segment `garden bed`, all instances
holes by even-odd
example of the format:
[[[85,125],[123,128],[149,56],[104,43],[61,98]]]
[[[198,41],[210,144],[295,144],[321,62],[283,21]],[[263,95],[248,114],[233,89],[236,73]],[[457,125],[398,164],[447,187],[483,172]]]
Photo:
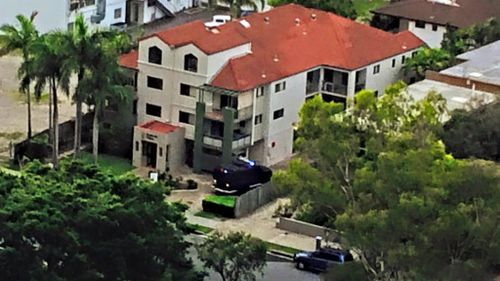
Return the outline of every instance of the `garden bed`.
[[[202,203],[203,211],[220,215],[227,217],[234,218],[235,216],[234,210],[236,205],[236,201],[237,197],[235,196],[221,195],[208,195],[203,199]]]

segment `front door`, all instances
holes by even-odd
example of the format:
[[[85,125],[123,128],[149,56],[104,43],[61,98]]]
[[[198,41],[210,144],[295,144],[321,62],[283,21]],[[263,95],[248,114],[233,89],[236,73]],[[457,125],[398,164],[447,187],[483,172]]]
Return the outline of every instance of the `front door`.
[[[143,141],[143,156],[145,157],[146,161],[146,165],[147,167],[156,168],[157,160],[157,144],[155,143],[150,142],[146,141]]]

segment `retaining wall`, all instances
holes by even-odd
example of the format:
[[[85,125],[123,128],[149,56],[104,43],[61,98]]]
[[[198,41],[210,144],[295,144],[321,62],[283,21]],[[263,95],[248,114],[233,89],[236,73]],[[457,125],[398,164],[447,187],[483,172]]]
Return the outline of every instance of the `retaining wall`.
[[[334,230],[324,227],[305,222],[289,218],[280,217],[276,225],[277,228],[291,232],[304,235],[313,237],[320,236],[327,240],[332,242],[336,242],[340,241],[340,236],[338,232]]]
[[[236,204],[234,210],[234,214],[236,218],[242,217],[247,215],[251,213],[260,207],[272,201],[275,197],[274,189],[270,181],[239,196],[236,201]]]

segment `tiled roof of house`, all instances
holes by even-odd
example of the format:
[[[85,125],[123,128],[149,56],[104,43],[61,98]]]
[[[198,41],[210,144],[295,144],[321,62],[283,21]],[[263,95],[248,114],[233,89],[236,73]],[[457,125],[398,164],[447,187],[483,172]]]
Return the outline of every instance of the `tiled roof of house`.
[[[131,69],[138,70],[138,52],[137,50],[133,50],[129,52],[129,53],[121,55],[119,58],[119,65],[123,67]]]
[[[154,120],[152,120],[140,125],[139,126],[139,127],[159,133],[168,133],[172,132],[176,130],[180,127],[167,123],[162,122]]]
[[[218,27],[216,33],[206,30],[202,22],[194,22],[155,34],[161,39],[171,45],[177,46],[192,43],[206,53],[216,53],[249,42],[251,43],[251,53],[230,60],[219,72],[211,82],[211,85],[235,91],[245,91],[321,65],[325,65],[342,69],[354,70],[393,56],[418,48],[424,44],[419,38],[409,32],[393,34],[326,12],[307,8],[293,4],[289,4],[271,10],[267,12],[254,14]],[[248,23],[240,24],[240,20],[244,20]]]
[[[448,4],[438,3],[448,1],[452,2],[452,0],[405,0],[389,4],[372,12],[374,13],[381,14],[416,20],[421,20],[426,22],[444,25],[449,24],[453,26],[461,28],[470,26],[474,24],[483,22],[492,17],[500,18],[500,0],[455,0],[455,4]]]

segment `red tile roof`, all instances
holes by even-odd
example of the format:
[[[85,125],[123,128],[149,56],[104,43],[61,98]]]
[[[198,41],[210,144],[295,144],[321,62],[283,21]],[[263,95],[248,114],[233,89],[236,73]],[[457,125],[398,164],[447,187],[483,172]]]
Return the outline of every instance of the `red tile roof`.
[[[418,48],[424,44],[419,38],[409,32],[393,34],[323,11],[305,8],[294,3],[276,8],[264,13],[257,13],[243,18],[251,25],[247,29],[238,21],[231,22],[217,28],[218,33],[206,30],[202,22],[194,22],[157,33],[156,35],[169,45],[178,46],[192,43],[206,53],[211,54],[250,42],[252,52],[243,56],[231,59],[219,72],[211,82],[211,85],[231,90],[244,91],[322,65],[343,69],[354,70],[384,59]]]
[[[132,50],[132,51],[126,54],[121,55],[119,58],[119,65],[123,67],[131,69],[138,70],[138,51],[134,50]]]
[[[154,120],[146,122],[138,126],[141,128],[153,131],[159,133],[170,133],[176,130],[181,127],[179,127],[171,124],[162,122]]]

